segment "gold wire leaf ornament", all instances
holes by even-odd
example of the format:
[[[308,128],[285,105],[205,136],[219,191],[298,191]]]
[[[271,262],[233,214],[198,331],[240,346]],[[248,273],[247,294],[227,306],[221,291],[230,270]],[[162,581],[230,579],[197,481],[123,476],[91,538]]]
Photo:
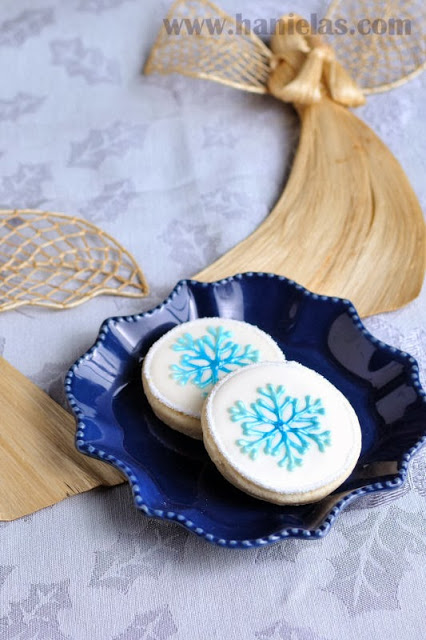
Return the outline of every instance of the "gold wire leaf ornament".
[[[400,86],[422,72],[426,67],[426,3],[422,0],[358,0],[352,3],[345,0],[334,0],[329,7],[326,18],[331,24],[340,18],[348,31],[347,34],[327,36],[327,40],[333,47],[339,60],[362,88],[366,95],[385,91]]]
[[[158,40],[145,66],[145,74],[157,73],[164,74],[175,73],[214,81],[254,93],[267,94],[266,86],[270,71],[271,52],[264,43],[235,20],[209,1],[191,0],[179,0],[174,3],[159,35]]]
[[[234,32],[214,35],[215,71],[209,67],[209,57],[202,54],[204,43],[209,41],[211,25],[204,21],[202,33],[190,36],[182,16],[218,18],[226,16],[208,0],[179,0],[171,8],[167,24],[180,24],[179,34],[170,34],[164,23],[147,65],[146,72],[179,73],[213,80],[248,91],[266,92],[283,102],[293,104],[301,120],[301,131],[299,145],[285,190],[272,212],[250,236],[196,276],[201,280],[216,280],[245,271],[270,271],[290,278],[319,294],[347,298],[353,302],[362,316],[394,310],[403,306],[418,296],[424,279],[426,259],[426,230],[421,207],[404,171],[389,149],[365,123],[349,109],[364,104],[366,93],[384,80],[401,83],[405,75],[411,78],[414,66],[418,64],[426,19],[424,11],[419,14],[416,34],[405,39],[405,53],[400,53],[397,63],[389,56],[395,45],[387,43],[393,36],[380,36],[362,58],[353,50],[357,39],[350,33],[324,40],[305,19],[302,32],[294,26],[304,18],[291,14],[277,19],[263,66],[250,65],[251,50],[255,62],[267,46],[244,26],[236,30],[233,18]],[[367,18],[372,25],[378,15],[384,22],[389,16],[382,0],[365,0],[361,3],[345,0],[346,24],[357,26],[368,6]],[[367,75],[382,64],[389,64],[389,71]],[[401,7],[417,7],[416,1],[401,0]],[[337,18],[337,2],[331,6],[333,18]],[[247,69],[250,69],[250,82],[247,88]],[[356,59],[355,66],[350,67],[348,60]],[[250,36],[250,48],[246,48],[246,38]]]
[[[9,210],[0,212],[0,312],[28,305],[59,309],[71,308],[102,294],[139,298],[148,294],[148,287],[142,272],[128,251],[104,231],[82,219],[49,212],[26,210]]]

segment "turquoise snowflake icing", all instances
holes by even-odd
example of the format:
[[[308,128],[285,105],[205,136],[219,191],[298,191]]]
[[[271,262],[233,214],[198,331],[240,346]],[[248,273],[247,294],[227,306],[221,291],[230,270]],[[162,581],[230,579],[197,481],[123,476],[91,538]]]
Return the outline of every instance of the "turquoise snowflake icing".
[[[232,340],[232,331],[226,330],[221,326],[207,328],[207,334],[195,339],[189,332],[177,339],[172,348],[175,352],[182,352],[179,364],[174,364],[170,366],[172,378],[181,385],[192,383],[201,389],[205,389],[217,383],[221,374],[229,373],[237,368],[258,362],[260,353],[250,345],[242,346]]]
[[[236,441],[242,452],[249,455],[251,459],[256,460],[263,449],[264,454],[280,457],[278,465],[292,471],[303,464],[302,457],[312,445],[316,445],[321,453],[331,444],[330,431],[321,429],[320,419],[325,413],[321,400],[312,401],[311,397],[307,396],[302,400],[286,395],[284,387],[268,384],[264,387],[257,389],[259,396],[248,408],[241,400],[237,402],[229,410],[232,422],[241,422],[242,434],[247,437]]]

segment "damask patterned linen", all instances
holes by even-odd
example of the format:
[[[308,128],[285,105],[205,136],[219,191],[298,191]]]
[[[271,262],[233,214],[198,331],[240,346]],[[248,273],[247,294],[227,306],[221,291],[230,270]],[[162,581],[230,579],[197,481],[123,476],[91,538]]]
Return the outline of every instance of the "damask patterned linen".
[[[144,301],[100,298],[72,311],[58,312],[24,309],[0,315],[0,353],[63,404],[63,377],[70,364],[92,344],[101,321],[109,315],[121,315],[148,309],[165,297],[179,278],[191,276],[244,237],[262,221],[280,193],[298,133],[296,118],[292,110],[265,97],[243,94],[218,85],[181,78],[142,77],[141,68],[171,1],[153,0],[2,0],[0,8],[0,205],[4,207],[36,207],[82,216],[109,231],[135,255],[151,284],[152,295]],[[127,487],[89,492],[11,524],[0,524],[0,639],[8,640],[182,640],[192,638],[207,640],[402,640],[423,640],[426,572],[426,455],[423,451],[412,464],[408,483],[395,493],[367,498],[342,515],[328,537],[320,541],[289,541],[263,549],[235,551],[212,547],[174,525],[147,519],[135,510]],[[403,164],[422,202],[426,206],[424,106],[426,79],[423,75],[401,90],[370,98],[359,114],[381,134]],[[426,293],[406,309],[369,320],[367,324],[376,335],[412,353],[419,361],[426,384]],[[227,13],[243,12],[247,18],[273,18],[291,10],[308,15],[325,7],[319,0],[221,0]]]

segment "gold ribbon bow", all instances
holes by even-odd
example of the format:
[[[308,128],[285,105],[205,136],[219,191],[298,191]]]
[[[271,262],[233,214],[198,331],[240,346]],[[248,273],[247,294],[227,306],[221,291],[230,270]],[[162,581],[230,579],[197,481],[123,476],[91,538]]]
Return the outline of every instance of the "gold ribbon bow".
[[[170,34],[164,25],[149,57],[145,71],[165,74],[177,72],[194,77],[208,79],[250,92],[273,95],[282,101],[294,104],[301,118],[301,132],[299,146],[285,191],[267,219],[252,235],[198,275],[200,279],[213,280],[244,271],[270,271],[292,278],[317,293],[350,298],[362,316],[398,308],[415,298],[421,290],[425,268],[425,225],[420,205],[399,163],[379,138],[347,108],[364,104],[363,91],[337,59],[345,50],[353,53],[344,60],[353,69],[354,56],[363,81],[364,94],[401,84],[404,75],[411,78],[425,61],[418,54],[418,43],[424,39],[414,37],[404,49],[404,40],[397,38],[357,42],[350,36],[335,41],[339,55],[315,34],[299,35],[300,30],[289,29],[290,15],[278,21],[269,48],[255,35],[208,0],[177,0],[170,11],[167,24],[182,26],[178,34]],[[219,20],[222,33],[211,33],[205,29],[190,33],[185,27],[193,25],[197,19],[198,25]],[[411,8],[413,17],[418,15],[418,0],[404,0],[404,6]],[[370,10],[379,15],[382,6],[378,0],[368,0]],[[347,0],[341,10],[354,14],[354,4]],[[293,28],[298,18],[292,15]],[[413,60],[407,68],[404,60]]]
[[[353,107],[364,104],[365,99],[362,91],[338,61],[332,47],[315,34],[300,35],[294,32],[298,22],[306,24],[306,20],[293,14],[281,18],[277,23],[275,32],[271,39],[271,48],[267,47],[260,38],[248,30],[207,0],[192,2],[188,0],[179,0],[173,5],[145,66],[145,74],[158,73],[165,74],[177,72],[184,75],[213,80],[232,87],[258,93],[270,93],[283,101],[304,105],[318,103],[326,94],[341,105]],[[221,22],[220,32],[216,36],[205,27],[215,24],[218,15]],[[167,33],[166,25],[174,31],[172,36]],[[199,26],[194,34],[194,25]]]
[[[289,30],[289,18],[285,17],[280,20],[276,32],[271,40],[271,47],[273,54],[270,65],[271,70],[267,85],[271,94],[281,100],[299,105],[308,105],[318,103],[326,95],[336,102],[348,107],[356,107],[365,103],[365,98],[362,91],[338,61],[332,47],[324,43],[320,37],[315,35],[304,36],[299,34],[285,35]],[[295,19],[292,15],[291,20],[293,26]],[[295,20],[304,20],[299,17]]]

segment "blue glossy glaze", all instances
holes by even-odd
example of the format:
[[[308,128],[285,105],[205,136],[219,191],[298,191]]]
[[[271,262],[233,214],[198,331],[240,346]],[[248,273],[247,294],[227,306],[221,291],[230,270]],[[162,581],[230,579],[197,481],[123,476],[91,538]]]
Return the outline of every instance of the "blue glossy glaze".
[[[299,285],[273,274],[245,274],[210,284],[187,281],[179,283],[165,303],[145,314],[108,320],[103,324],[96,345],[72,367],[66,379],[66,392],[77,421],[76,447],[85,454],[108,461],[126,474],[132,486],[136,506],[151,516],[174,520],[211,542],[230,548],[260,546],[290,537],[317,538],[326,534],[338,514],[349,502],[369,492],[395,489],[405,480],[409,458],[426,442],[426,396],[420,385],[417,364],[412,357],[382,343],[368,333],[349,301],[313,295]],[[143,393],[140,376],[142,359],[151,345],[166,332],[178,324],[201,317],[223,316],[255,324],[275,338],[289,360],[295,360],[318,371],[346,395],[359,416],[363,437],[362,455],[354,472],[333,495],[315,504],[296,507],[275,506],[248,496],[233,487],[218,473],[205,452],[202,444],[171,430],[155,417]],[[397,471],[388,475],[366,479],[366,465],[393,460],[397,462]]]

